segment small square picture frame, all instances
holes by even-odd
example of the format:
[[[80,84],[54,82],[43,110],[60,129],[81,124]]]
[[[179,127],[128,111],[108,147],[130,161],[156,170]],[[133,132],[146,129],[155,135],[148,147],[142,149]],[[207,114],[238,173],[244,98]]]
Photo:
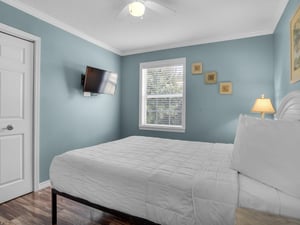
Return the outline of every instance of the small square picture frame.
[[[205,77],[204,79],[206,84],[213,84],[217,83],[217,73],[214,71],[209,72],[205,73]]]
[[[219,93],[223,95],[228,95],[232,94],[232,82],[220,82],[219,87]]]
[[[197,63],[193,63],[192,66],[192,73],[193,75],[197,75],[202,74],[202,63],[200,62],[195,62]]]

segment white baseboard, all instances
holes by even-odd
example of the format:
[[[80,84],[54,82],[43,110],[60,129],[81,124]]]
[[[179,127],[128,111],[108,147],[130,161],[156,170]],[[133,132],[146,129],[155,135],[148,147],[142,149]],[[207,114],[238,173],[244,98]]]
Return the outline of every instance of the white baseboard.
[[[46,180],[46,181],[39,183],[39,187],[38,190],[40,190],[51,186],[50,180]]]

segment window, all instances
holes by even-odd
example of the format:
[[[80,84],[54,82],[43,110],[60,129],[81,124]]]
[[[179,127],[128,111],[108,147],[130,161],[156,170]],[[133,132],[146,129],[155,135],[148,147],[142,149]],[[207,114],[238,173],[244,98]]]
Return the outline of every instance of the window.
[[[139,127],[140,129],[164,131],[185,132],[185,72],[186,58],[180,58],[168,60],[140,63],[140,98]]]

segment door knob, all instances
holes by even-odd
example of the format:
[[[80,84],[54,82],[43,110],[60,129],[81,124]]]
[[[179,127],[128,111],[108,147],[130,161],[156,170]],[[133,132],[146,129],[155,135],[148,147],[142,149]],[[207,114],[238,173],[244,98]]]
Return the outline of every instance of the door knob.
[[[12,130],[15,128],[11,125],[7,125],[7,127],[2,129]]]

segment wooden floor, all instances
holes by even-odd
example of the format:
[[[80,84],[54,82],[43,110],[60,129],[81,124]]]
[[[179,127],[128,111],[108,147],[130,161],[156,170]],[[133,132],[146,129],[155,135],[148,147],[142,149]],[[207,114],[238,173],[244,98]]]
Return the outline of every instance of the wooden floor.
[[[32,193],[10,201],[2,204],[0,204],[0,225],[51,225],[51,191],[49,187],[38,192]],[[72,201],[68,199],[58,196],[58,225],[132,225],[134,224],[124,220],[100,211]]]

